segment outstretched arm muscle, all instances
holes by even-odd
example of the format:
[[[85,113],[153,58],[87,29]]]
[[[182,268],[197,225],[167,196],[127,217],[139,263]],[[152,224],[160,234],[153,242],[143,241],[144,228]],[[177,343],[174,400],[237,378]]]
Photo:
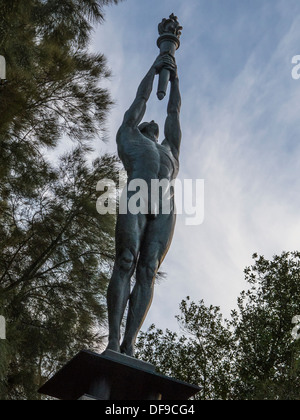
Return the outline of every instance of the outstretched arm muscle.
[[[182,135],[181,131],[180,122],[181,98],[179,86],[179,80],[177,76],[171,81],[171,89],[170,98],[168,106],[168,114],[165,125],[165,142],[167,142],[171,148],[174,155],[178,157],[180,151],[180,147]]]
[[[123,124],[132,128],[136,127],[142,120],[145,114],[146,110],[146,104],[150,97],[152,91],[154,78],[156,74],[156,69],[152,66],[151,68],[141,83],[138,89],[136,97],[133,103],[129,109],[125,114]]]

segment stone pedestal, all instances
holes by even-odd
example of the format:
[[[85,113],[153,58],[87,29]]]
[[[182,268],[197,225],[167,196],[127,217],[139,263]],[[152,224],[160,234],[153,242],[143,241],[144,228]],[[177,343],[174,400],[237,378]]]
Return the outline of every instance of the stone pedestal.
[[[140,401],[151,400],[187,400],[201,390],[198,387],[158,374],[153,365],[141,361],[112,351],[107,351],[100,355],[89,351],[82,351],[76,356],[49,380],[38,392],[62,400],[109,400],[113,401],[122,400],[136,400]]]

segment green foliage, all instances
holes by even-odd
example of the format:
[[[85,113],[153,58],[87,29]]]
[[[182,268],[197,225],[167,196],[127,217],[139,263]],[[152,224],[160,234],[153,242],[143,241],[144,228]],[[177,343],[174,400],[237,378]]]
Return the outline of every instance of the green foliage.
[[[98,348],[102,341],[102,328],[106,320],[104,297],[114,253],[114,216],[99,216],[96,210],[96,184],[102,178],[117,179],[118,163],[115,157],[103,156],[92,164],[88,163],[91,140],[103,137],[105,118],[112,103],[109,92],[99,83],[110,75],[103,54],[92,54],[89,50],[90,37],[94,23],[103,21],[103,7],[118,0],[0,0],[0,52],[7,60],[7,83],[0,86],[0,312],[7,319],[7,340],[0,340],[0,399],[38,399],[37,389],[57,369],[82,348]],[[57,159],[58,164],[50,164],[47,158],[49,148],[53,149],[68,136],[75,144],[72,151]]]
[[[64,156],[57,171],[51,174],[51,179],[36,193],[36,197],[26,201],[16,194],[14,203],[7,202],[10,211],[0,213],[5,216],[5,234],[0,255],[1,288],[0,304],[7,319],[10,335],[7,340],[12,345],[10,357],[12,358],[8,380],[9,389],[5,388],[5,394],[18,399],[23,392],[17,393],[18,386],[26,387],[26,398],[33,398],[32,392],[28,393],[28,386],[32,385],[35,393],[38,377],[41,384],[46,376],[61,364],[84,347],[97,347],[101,342],[101,331],[106,317],[104,299],[111,264],[114,254],[114,218],[108,215],[100,218],[96,211],[96,185],[98,180],[104,178],[116,179],[117,159],[105,156],[94,163],[93,168],[89,168],[84,161],[84,152],[81,148],[74,151]],[[23,384],[25,372],[28,380],[28,385]],[[39,375],[35,372],[38,365]]]
[[[207,308],[202,300],[198,305],[188,298],[180,304],[181,314],[177,318],[184,334],[180,336],[168,330],[164,334],[163,330],[156,330],[154,325],[145,333],[140,335],[137,345],[137,356],[155,365],[160,373],[200,386],[202,392],[196,397],[202,399],[227,399],[229,392],[231,378],[230,373],[232,360],[233,346],[231,333],[224,327],[222,316],[218,307],[211,306]]]
[[[145,360],[156,365],[160,372],[198,385],[202,388],[197,398],[205,400],[219,399],[224,400],[298,400],[300,396],[300,340],[296,341],[292,337],[292,320],[296,315],[300,315],[300,253],[294,252],[275,256],[271,262],[254,254],[255,264],[245,270],[245,278],[249,285],[249,290],[242,292],[238,300],[238,310],[232,311],[231,320],[223,320],[219,307],[206,307],[203,301],[197,304],[188,298],[181,303],[181,313],[177,318],[184,334],[180,336],[167,330],[165,333],[152,327],[140,337],[137,348],[137,355]]]
[[[61,1],[57,0],[13,0],[9,2],[0,0],[1,15],[0,20],[0,52],[6,58],[8,82],[0,89],[0,165],[2,178],[12,171],[22,177],[26,174],[26,168],[41,159],[40,146],[55,147],[63,134],[81,142],[102,134],[105,116],[111,105],[111,100],[107,91],[99,86],[99,80],[109,76],[104,56],[100,54],[92,54],[87,50],[91,32],[91,21],[99,21],[103,19],[102,6],[114,1],[76,0]]]
[[[261,256],[254,255],[255,265],[245,270],[245,277],[251,287],[247,292],[243,292],[238,300],[239,313],[233,313],[232,320],[232,326],[235,331],[235,339],[237,343],[237,373],[240,380],[237,384],[239,395],[245,399],[299,399],[300,393],[299,369],[300,353],[300,343],[292,339],[291,332],[293,328],[292,321],[293,317],[300,314],[300,252],[288,253],[286,252],[279,256],[275,256],[270,262]]]

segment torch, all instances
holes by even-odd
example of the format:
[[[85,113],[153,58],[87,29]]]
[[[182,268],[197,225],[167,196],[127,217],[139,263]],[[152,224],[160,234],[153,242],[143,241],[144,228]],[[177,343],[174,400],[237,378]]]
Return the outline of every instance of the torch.
[[[167,19],[163,19],[158,28],[160,36],[158,39],[157,44],[160,49],[161,55],[170,55],[175,58],[175,52],[180,46],[180,40],[181,32],[183,28],[179,25],[178,18],[173,14]],[[159,75],[159,79],[157,95],[159,100],[162,100],[166,95],[168,84],[170,80],[170,71],[167,69],[162,69]]]

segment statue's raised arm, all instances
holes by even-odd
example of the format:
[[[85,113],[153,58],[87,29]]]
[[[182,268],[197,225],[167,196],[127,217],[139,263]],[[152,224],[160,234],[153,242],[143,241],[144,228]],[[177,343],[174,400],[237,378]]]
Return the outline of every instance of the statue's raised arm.
[[[176,67],[175,73],[171,73],[171,89],[169,102],[168,107],[168,114],[165,125],[165,139],[162,143],[162,145],[168,145],[171,149],[174,156],[178,159],[179,155],[182,136],[180,122],[181,98],[179,86],[179,80]]]
[[[145,114],[146,110],[146,106],[152,92],[155,75],[160,73],[162,69],[172,67],[172,61],[170,57],[166,55],[159,55],[142,81],[139,87],[134,101],[124,116],[123,124],[121,125],[133,128],[138,126],[142,120]]]

